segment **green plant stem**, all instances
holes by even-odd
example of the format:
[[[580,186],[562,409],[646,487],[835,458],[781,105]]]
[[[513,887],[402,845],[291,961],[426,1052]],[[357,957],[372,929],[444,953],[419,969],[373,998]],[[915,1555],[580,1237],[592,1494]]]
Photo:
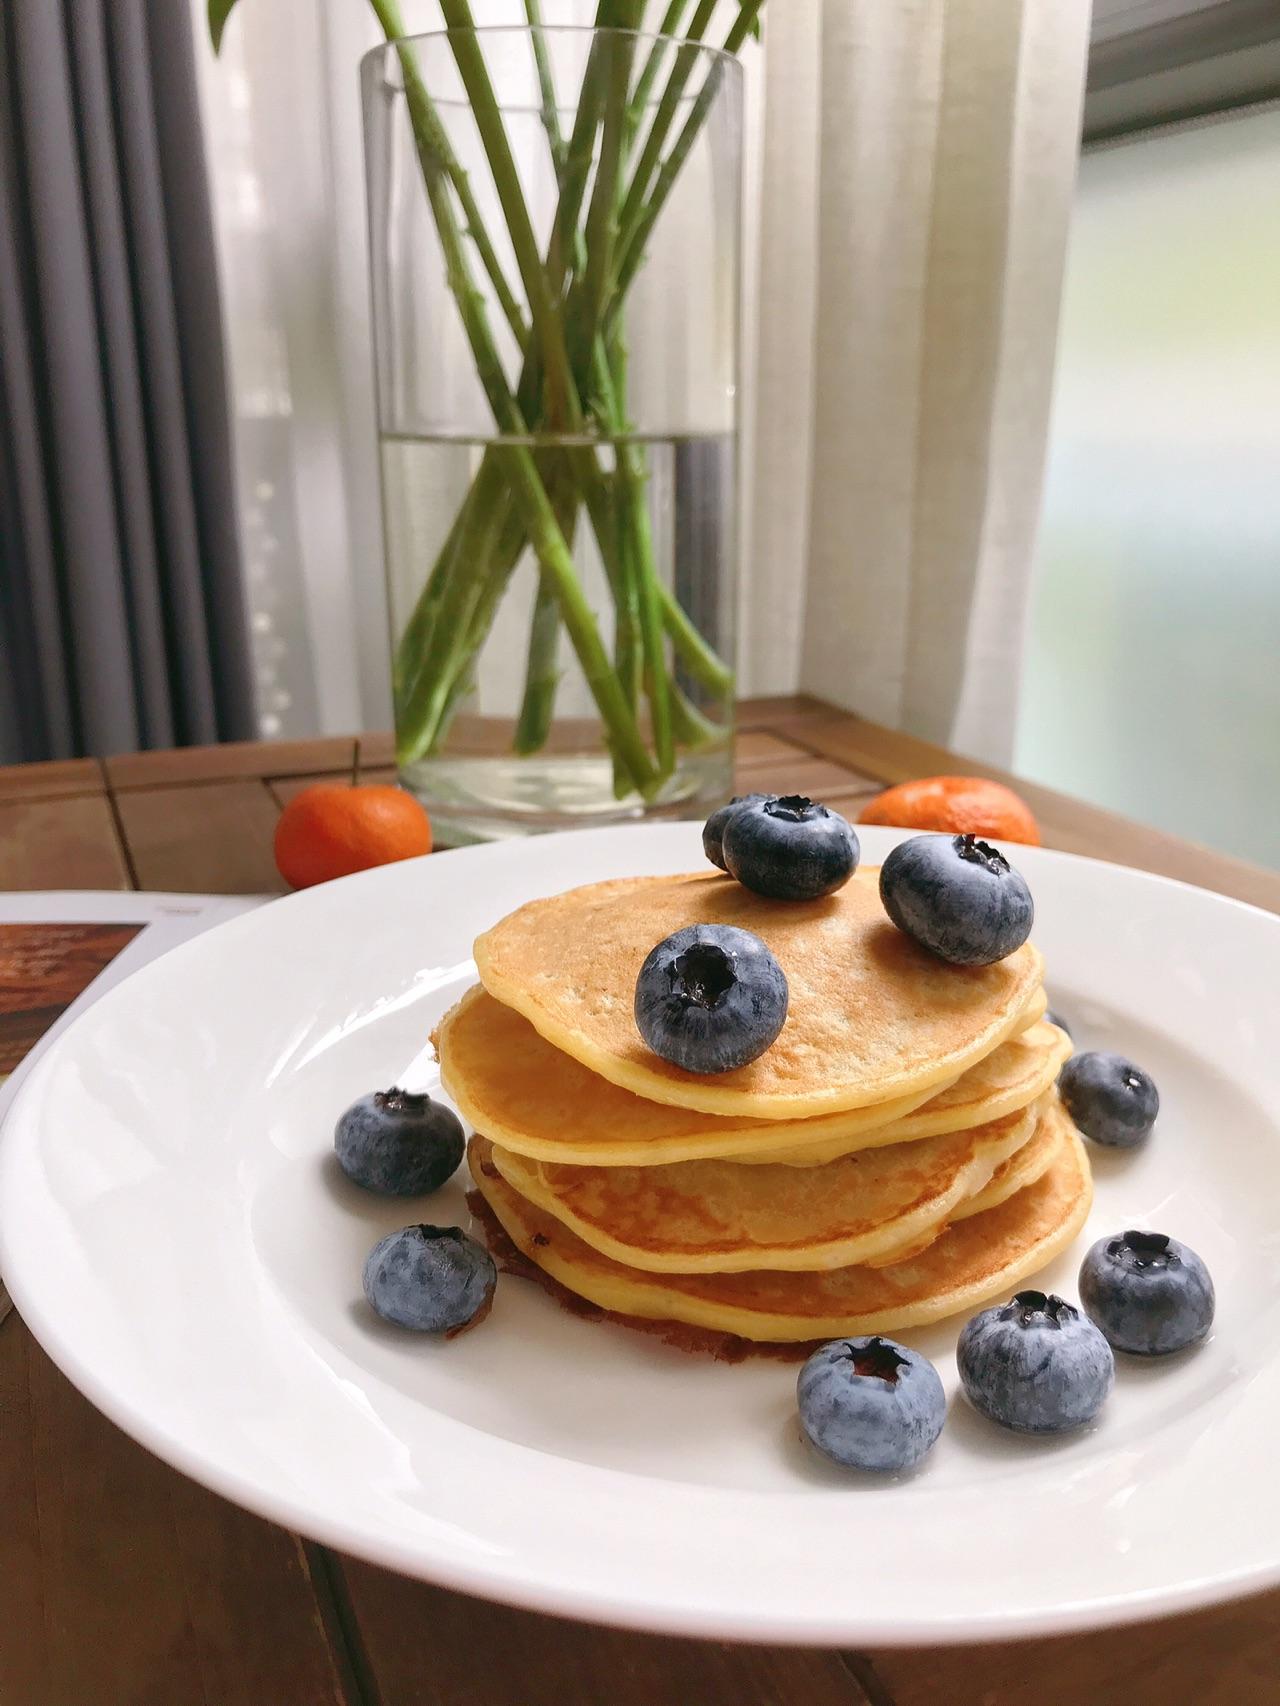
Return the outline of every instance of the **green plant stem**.
[[[576,223],[590,169],[601,94],[600,41],[593,39],[576,114],[572,143],[564,145],[557,112],[552,132],[547,123],[548,95],[554,105],[553,83],[544,50],[538,66],[543,103],[544,129],[560,142],[558,178],[560,195],[544,268],[557,301],[574,272],[586,269],[586,239]],[[537,750],[549,731],[558,679],[559,615],[546,575],[540,573],[526,664],[526,679],[515,737],[521,751]],[[614,26],[613,8],[633,0],[599,0],[596,29]],[[600,478],[589,450],[579,461],[592,491],[598,491]],[[530,370],[528,359],[520,382],[523,396]],[[529,0],[531,21],[538,12],[538,0]],[[535,386],[525,407],[532,407],[537,395]],[[619,668],[619,677],[625,693],[627,685]]]
[[[484,505],[473,500],[465,506],[465,519],[448,560],[425,641],[412,682],[398,697],[397,748],[401,762],[410,762],[433,744],[449,704],[451,689],[466,660],[460,653],[462,639],[468,630],[482,588],[470,565],[494,549],[503,514],[501,507]]]
[[[685,749],[695,751],[709,751],[725,746],[731,738],[733,725],[715,722],[705,717],[681,690],[678,684],[672,683],[672,715],[676,740]]]
[[[549,241],[546,270],[553,292],[559,298],[572,271],[582,241],[578,223],[594,156],[594,142],[602,94],[600,41],[593,39],[580,88],[573,126],[566,150],[560,196]],[[601,0],[601,13],[605,10],[607,0]]]
[[[644,111],[668,48],[667,40],[660,39],[654,42],[648,54],[631,99],[628,115],[628,144],[633,141],[643,120]],[[679,27],[680,21],[688,7],[689,0],[671,0],[656,32],[660,38],[674,37]]]
[[[460,505],[428,579],[402,632],[393,658],[392,677],[397,700],[409,691],[419,670],[424,649],[430,635],[450,564],[453,560],[468,516],[473,506],[484,497],[479,476],[476,477]]]
[[[522,346],[528,341],[528,326],[488,236],[486,225],[470,186],[469,177],[448,140],[448,136],[432,108],[422,114],[427,143],[448,175],[458,197],[464,220],[504,315],[518,343]],[[397,0],[370,0],[371,6],[389,42],[406,34]]]
[[[606,52],[608,63],[602,107],[600,150],[585,229],[587,259],[575,320],[582,344],[588,348],[594,341],[612,271],[613,252],[618,230],[619,176],[623,158],[631,71],[635,48],[635,36],[629,33],[608,38]],[[618,14],[629,20],[637,14],[634,6]]]
[[[545,571],[540,571],[529,636],[524,687],[512,747],[520,755],[540,750],[550,731],[559,679],[558,657],[561,622],[556,590]],[[558,457],[558,469],[548,483],[559,525],[571,549],[575,537],[579,504],[575,479]]]
[[[677,114],[680,98],[698,60],[698,48],[712,19],[718,0],[701,0],[685,33],[684,42],[677,51],[674,63],[633,171],[621,211],[620,222],[624,234],[635,226],[640,216],[649,184],[658,168],[663,145]]]
[[[564,537],[577,505],[550,496],[545,453],[531,459],[536,482],[550,515],[538,503],[518,463],[529,455],[521,446],[490,447],[401,641],[398,676],[403,681],[418,662],[416,691],[403,704],[401,719],[411,744],[428,751],[470,682],[474,661],[516,562],[528,542],[540,555],[539,591],[530,641],[530,669],[520,723],[519,751],[540,746],[548,730],[557,676],[555,657],[560,615],[571,615],[570,636],[582,657],[583,615],[594,631]],[[614,672],[600,655],[583,668],[600,705],[623,794],[636,784],[637,759],[648,761],[635,720],[638,628],[644,682],[650,700],[659,777],[670,771],[675,741],[716,739],[716,727],[694,712],[667,673],[661,638],[664,627],[688,672],[713,694],[727,691],[733,676],[693,627],[654,572],[645,495],[646,475],[631,446],[619,445],[620,461],[611,481],[587,445],[560,451],[592,518],[618,614],[617,659]],[[625,142],[625,80],[607,74],[594,42],[573,142],[567,147],[557,229],[573,229],[573,262],[580,261],[584,245],[576,226],[603,110],[619,130],[618,159]],[[466,297],[465,253],[452,254],[446,228],[440,230],[454,290],[482,380],[501,428],[505,404],[515,404],[505,430],[514,431],[537,401],[544,341],[528,347],[517,399],[512,400],[490,339],[489,351],[476,323],[477,306],[483,323],[483,305]],[[609,673],[631,718],[620,742],[600,698],[610,696]],[[485,529],[480,519],[516,475],[506,518]],[[614,432],[625,422],[607,387],[601,387],[605,424]],[[601,340],[593,337],[589,367],[596,385],[608,369]],[[421,150],[425,127],[417,122],[415,94],[429,100],[419,81],[415,92],[406,67],[406,88]],[[554,233],[543,277],[552,279],[568,254],[564,244],[557,264]],[[424,159],[424,173],[437,225],[441,226],[442,210]],[[545,559],[548,549],[555,560],[554,539],[563,553],[559,574]],[[515,163],[500,148],[494,176]],[[435,647],[421,645],[423,635],[438,629],[442,637]],[[575,142],[579,148],[576,200],[571,163]],[[598,240],[603,231],[600,213],[588,224]],[[617,207],[617,190],[609,201],[593,199],[593,206]],[[491,117],[502,130],[495,100]],[[460,275],[451,263],[459,258],[464,266]]]
[[[549,149],[558,180],[563,176],[565,144],[560,125],[558,105],[552,69],[546,47],[539,0],[525,0],[525,14],[531,30],[532,46],[540,93],[542,124],[548,140]]]
[[[690,675],[715,696],[726,696],[733,686],[734,676],[730,668],[708,644],[682,608],[669,587],[659,581],[658,593],[663,623],[677,653]]]
[[[612,298],[614,313],[625,296],[643,259],[646,243],[680,171],[704,124],[719,86],[721,67],[717,61],[709,70],[679,137],[659,169],[647,201],[640,204],[632,211],[625,204],[622,214]],[[763,7],[764,0],[743,0],[739,13],[726,37],[721,51],[732,56],[738,52],[752,31]]]
[[[653,764],[602,643],[596,623],[578,582],[571,556],[529,448],[524,443],[503,445],[500,451],[531,545],[555,586],[562,614],[588,683],[615,748],[631,772],[633,783],[645,795],[657,782]],[[500,434],[523,441],[528,435],[527,425],[508,385],[487,319],[483,299],[474,281],[441,162],[432,149],[428,115],[435,116],[411,49],[400,48],[410,115],[413,122],[424,179],[442,249],[450,289],[455,297],[476,367]]]
[[[557,299],[545,270],[508,137],[467,0],[440,0],[440,8],[449,32],[449,42],[479,131],[529,304],[533,328],[541,350],[551,421],[572,432],[581,428],[581,412],[569,364]]]
[[[666,662],[661,610],[647,497],[647,477],[642,450],[626,440],[633,427],[622,405],[627,383],[627,351],[620,333],[615,331],[612,341],[612,359],[606,358],[598,378],[609,427],[615,438],[617,504],[623,552],[630,578],[629,593],[643,661],[642,678],[649,701],[655,755],[660,776],[667,776],[674,767],[674,740],[670,700],[670,679]]]
[[[544,573],[540,577],[531,619],[524,688],[512,743],[513,751],[521,755],[528,755],[541,749],[549,735],[560,674],[557,665],[561,625],[555,589]]]

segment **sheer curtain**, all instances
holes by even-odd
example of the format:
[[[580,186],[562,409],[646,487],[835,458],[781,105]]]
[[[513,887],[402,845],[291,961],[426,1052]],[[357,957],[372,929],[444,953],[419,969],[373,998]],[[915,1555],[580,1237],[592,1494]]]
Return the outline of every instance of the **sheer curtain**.
[[[1074,179],[1089,10],[1086,0],[772,0],[762,48],[748,51],[744,333],[742,691],[808,691],[998,760],[1009,755],[1046,426],[1063,252]],[[335,731],[390,721],[364,260],[362,163],[355,61],[378,34],[362,0],[240,0],[217,63],[205,49],[200,68],[230,334],[244,528],[264,733]],[[478,22],[522,22],[523,0],[472,0]],[[594,0],[543,0],[547,22],[590,22]],[[409,28],[437,27],[432,0],[409,0]]]
[[[870,717],[998,763],[1010,759],[1040,493],[1066,236],[1073,197],[1089,18],[1088,0],[893,0],[828,0],[824,6],[798,6],[768,38],[762,181],[763,258],[756,331],[759,351],[744,678],[771,691],[800,686]]]

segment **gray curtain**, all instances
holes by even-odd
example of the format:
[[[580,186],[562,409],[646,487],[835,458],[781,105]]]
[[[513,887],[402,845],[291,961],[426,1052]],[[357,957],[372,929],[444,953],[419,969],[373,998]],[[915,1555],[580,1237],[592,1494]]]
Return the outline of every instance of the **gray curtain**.
[[[3,0],[0,4],[0,759],[8,762],[251,737],[255,731],[251,667],[243,600],[212,227],[199,121],[190,9],[185,0]]]

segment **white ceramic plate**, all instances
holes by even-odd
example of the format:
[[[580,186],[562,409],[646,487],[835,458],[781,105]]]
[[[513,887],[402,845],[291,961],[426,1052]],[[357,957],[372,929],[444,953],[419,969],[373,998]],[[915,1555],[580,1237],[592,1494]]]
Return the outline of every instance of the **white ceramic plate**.
[[[548,1611],[701,1635],[833,1644],[920,1643],[1040,1634],[1188,1608],[1280,1580],[1280,1482],[1272,1472],[1280,1390],[1279,920],[1199,890],[1066,855],[1013,850],[1034,891],[1052,1001],[1075,1025],[1078,1045],[1118,1047],[1152,1071],[1164,1098],[1158,1129],[1140,1154],[1094,1154],[1098,1198],[1086,1238],[1136,1225],[1168,1231],[1198,1248],[1218,1282],[1218,1328],[1200,1350],[1156,1365],[1126,1360],[1099,1425],[1061,1442],[1025,1441],[990,1428],[955,1394],[954,1323],[908,1336],[936,1360],[953,1401],[943,1439],[919,1474],[896,1483],[840,1474],[798,1443],[792,1366],[765,1360],[729,1367],[682,1356],[640,1335],[571,1318],[532,1285],[504,1277],[489,1322],[450,1345],[428,1342],[376,1322],[361,1299],[362,1258],[378,1236],[424,1211],[364,1195],[335,1172],[329,1138],[336,1114],[360,1092],[431,1073],[422,1048],[430,1025],[470,982],[473,935],[523,899],[611,875],[698,868],[698,828],[670,824],[509,843],[402,864],[308,892],[233,921],[151,965],[101,999],[38,1063],[0,1141],[0,1267],[29,1326],[65,1372],[114,1421],[183,1471],[265,1516],[397,1570]],[[1083,1237],[1044,1280],[1073,1297]],[[435,1221],[466,1215],[460,1179],[430,1204]],[[863,857],[878,861],[897,837],[866,831]]]

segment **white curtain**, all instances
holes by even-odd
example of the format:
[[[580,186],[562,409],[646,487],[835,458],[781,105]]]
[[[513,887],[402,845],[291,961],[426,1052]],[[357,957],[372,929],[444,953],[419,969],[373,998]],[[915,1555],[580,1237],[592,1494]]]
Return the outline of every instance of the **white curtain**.
[[[770,0],[764,53],[748,50],[744,329],[742,692],[808,691],[991,760],[1009,757],[1043,457],[1063,256],[1073,188],[1090,11],[1086,0]],[[246,529],[262,654],[278,676],[289,666],[296,688],[264,682],[264,699],[284,696],[272,733],[389,721],[367,314],[356,58],[377,32],[361,0],[240,0],[218,65],[207,57],[202,88],[215,179],[238,418],[252,429],[272,410],[274,467],[264,480],[240,459],[248,510],[267,486],[284,536],[260,562],[261,513]],[[548,22],[589,21],[593,0],[543,0]],[[472,0],[478,21],[520,21],[522,0]],[[438,25],[432,0],[409,0],[409,28]]]
[[[743,675],[759,690],[804,689],[873,718],[997,762],[1010,757],[1042,472],[1065,244],[1074,186],[1089,19],[1088,0],[810,0],[773,16],[766,61],[757,371]]]

